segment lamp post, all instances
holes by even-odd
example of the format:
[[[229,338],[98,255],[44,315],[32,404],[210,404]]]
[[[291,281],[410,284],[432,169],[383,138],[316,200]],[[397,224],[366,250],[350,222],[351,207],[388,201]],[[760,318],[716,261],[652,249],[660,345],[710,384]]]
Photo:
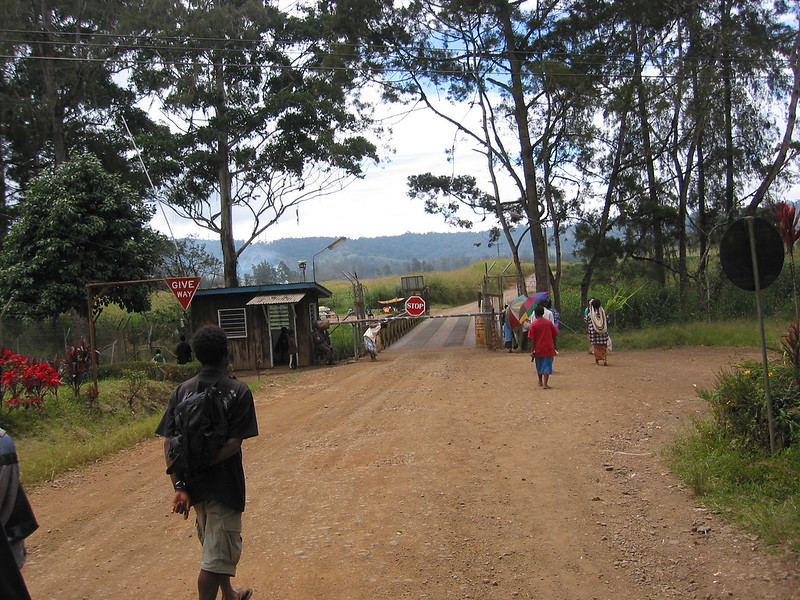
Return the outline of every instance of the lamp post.
[[[339,238],[327,246],[316,253],[312,257],[312,277],[314,282],[316,282],[316,275],[315,260],[318,255],[326,250],[331,250],[341,243],[347,239],[346,237],[339,237]]]
[[[301,261],[298,261],[298,265],[301,271],[302,275],[302,281],[306,283],[306,271],[307,261],[303,260],[299,260]]]

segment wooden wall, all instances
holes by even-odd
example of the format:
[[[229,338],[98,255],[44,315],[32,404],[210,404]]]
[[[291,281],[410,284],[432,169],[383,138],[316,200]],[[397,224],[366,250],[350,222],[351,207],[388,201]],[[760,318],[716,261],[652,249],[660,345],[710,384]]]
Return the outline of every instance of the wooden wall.
[[[245,371],[269,368],[271,355],[279,329],[273,329],[271,340],[266,315],[266,306],[262,305],[246,306],[248,301],[255,297],[264,293],[224,293],[213,295],[194,296],[191,306],[191,319],[193,331],[207,324],[218,325],[218,309],[245,308],[247,327],[247,336],[243,338],[229,338],[228,342],[231,361],[234,370]],[[310,304],[320,301],[308,293],[299,303],[289,306],[296,310],[296,320],[297,328],[296,335],[299,352],[299,366],[305,366],[312,364],[311,324],[308,316]]]

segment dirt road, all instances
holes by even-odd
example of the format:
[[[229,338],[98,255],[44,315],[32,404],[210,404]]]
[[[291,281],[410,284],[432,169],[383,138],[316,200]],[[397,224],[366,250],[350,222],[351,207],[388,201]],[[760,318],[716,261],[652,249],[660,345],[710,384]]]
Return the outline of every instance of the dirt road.
[[[574,600],[713,599],[790,599],[800,588],[797,565],[759,551],[759,542],[737,532],[705,509],[670,473],[658,453],[705,408],[693,386],[709,386],[719,368],[754,353],[732,349],[613,352],[608,368],[596,367],[588,354],[563,352],[556,360],[551,390],[538,389],[529,356],[462,347],[383,352],[378,362],[362,361],[273,377],[256,399],[261,435],[244,443],[249,503],[244,518],[245,551],[235,583],[256,588],[255,600],[500,599]],[[31,557],[24,573],[34,599],[194,599],[199,551],[191,523],[168,513],[171,491],[163,466],[160,441],[155,439],[31,492],[42,529],[30,538]]]

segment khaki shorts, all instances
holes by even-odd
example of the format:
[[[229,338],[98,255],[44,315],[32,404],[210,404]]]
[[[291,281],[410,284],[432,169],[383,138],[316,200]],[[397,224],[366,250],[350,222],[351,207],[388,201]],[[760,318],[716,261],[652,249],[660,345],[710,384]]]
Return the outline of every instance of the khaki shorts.
[[[215,501],[207,501],[195,505],[197,534],[202,547],[201,569],[213,573],[235,576],[242,549],[241,526],[241,513],[232,509],[225,505]]]

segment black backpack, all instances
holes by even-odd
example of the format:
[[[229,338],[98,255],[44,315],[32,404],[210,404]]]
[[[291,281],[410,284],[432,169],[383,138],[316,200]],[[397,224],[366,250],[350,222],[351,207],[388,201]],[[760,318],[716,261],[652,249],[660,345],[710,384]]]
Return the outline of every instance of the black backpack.
[[[177,473],[185,480],[190,481],[209,467],[210,463],[217,455],[228,438],[228,411],[233,390],[223,391],[218,387],[219,379],[202,390],[197,387],[187,392],[175,407],[174,416],[175,435],[171,437],[169,454],[171,461],[166,473]]]

